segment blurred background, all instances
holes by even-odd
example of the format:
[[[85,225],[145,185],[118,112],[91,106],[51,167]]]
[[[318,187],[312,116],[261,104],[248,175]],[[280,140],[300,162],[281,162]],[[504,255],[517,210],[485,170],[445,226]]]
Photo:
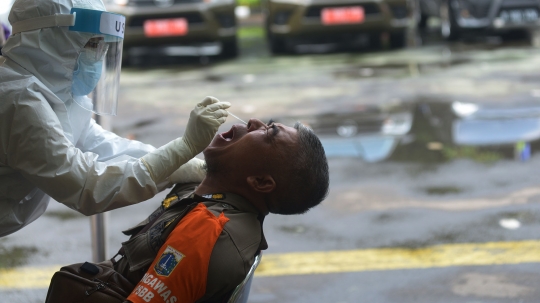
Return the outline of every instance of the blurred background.
[[[538,302],[540,298],[540,178],[536,170],[540,165],[540,0],[118,0],[106,1],[107,9],[127,17],[118,116],[102,121],[117,134],[159,146],[182,134],[192,107],[208,94],[232,103],[231,112],[246,121],[251,117],[291,124],[298,120],[312,127],[324,144],[331,170],[331,192],[322,205],[302,216],[269,216],[265,221],[265,232],[270,248],[265,252],[252,284],[249,302]],[[17,233],[0,239],[0,297],[2,302],[43,302],[51,276],[60,266],[92,259],[89,219],[53,201],[43,217]],[[144,203],[107,213],[108,255],[113,256],[126,237],[120,232],[143,220],[163,199],[165,192]],[[9,0],[0,0],[0,19],[9,35]],[[226,131],[237,121],[231,117],[219,131]]]

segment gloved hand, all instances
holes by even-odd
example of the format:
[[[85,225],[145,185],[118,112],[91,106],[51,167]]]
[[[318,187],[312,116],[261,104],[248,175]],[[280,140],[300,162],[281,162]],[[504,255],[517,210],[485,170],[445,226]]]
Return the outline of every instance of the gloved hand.
[[[174,184],[179,183],[189,183],[193,182],[200,183],[206,176],[205,161],[197,158],[193,158],[183,165],[178,169],[174,172],[173,172],[169,178],[170,183]]]
[[[162,182],[180,167],[207,147],[215,135],[220,125],[226,121],[228,113],[225,109],[230,107],[230,103],[226,102],[221,102],[213,97],[206,97],[203,101],[199,103],[191,113],[184,136],[176,139],[144,156],[140,159],[149,172],[155,183],[158,184]]]
[[[225,109],[230,107],[230,103],[226,102],[221,102],[217,99],[213,97],[207,97],[191,111],[190,117],[183,139],[192,152],[194,156],[203,151],[207,147],[214,137],[220,125],[224,123],[228,117],[228,113]]]

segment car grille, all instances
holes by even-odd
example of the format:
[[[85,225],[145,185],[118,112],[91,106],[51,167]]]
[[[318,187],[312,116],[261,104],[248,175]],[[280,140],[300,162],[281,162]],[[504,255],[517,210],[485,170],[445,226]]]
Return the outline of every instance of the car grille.
[[[234,14],[217,14],[216,17],[222,28],[230,28],[236,26],[236,18]]]
[[[160,6],[160,1],[150,0],[130,0],[127,5],[130,6]],[[203,0],[202,0],[171,0],[169,4],[171,5],[176,4],[198,3],[203,2]],[[165,2],[167,1],[161,1],[161,3]]]
[[[280,12],[276,12],[273,19],[273,23],[277,25],[283,25],[287,23],[292,13],[293,12],[287,11],[278,11]]]
[[[466,6],[471,16],[478,19],[486,18],[488,15],[493,2],[492,0],[468,0]]]
[[[408,14],[407,6],[405,5],[391,5],[390,8],[395,19],[402,19],[407,18]]]
[[[538,7],[539,2],[536,0],[504,0],[501,5],[501,7],[506,8],[525,7]]]
[[[305,14],[305,18],[320,18],[321,16],[321,11],[326,8],[339,7],[343,7],[344,5],[340,4],[342,5],[321,5],[313,6],[309,7]],[[364,4],[352,4],[347,6],[361,6],[364,8],[364,12],[366,16],[368,15],[379,14],[380,12],[378,5],[371,3],[368,3]]]
[[[156,16],[142,16],[134,17],[128,25],[130,27],[143,27],[145,21],[148,20],[171,19],[174,18],[185,18],[188,22],[188,24],[192,24],[203,23],[204,21],[200,13],[175,13],[173,14],[168,14]]]

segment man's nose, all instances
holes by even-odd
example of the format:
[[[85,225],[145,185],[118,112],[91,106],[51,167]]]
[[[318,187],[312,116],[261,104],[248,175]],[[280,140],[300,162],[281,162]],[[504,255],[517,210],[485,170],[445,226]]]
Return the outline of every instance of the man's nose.
[[[248,132],[250,132],[262,128],[260,127],[265,127],[265,125],[261,120],[253,118],[249,119],[247,126],[248,130]]]

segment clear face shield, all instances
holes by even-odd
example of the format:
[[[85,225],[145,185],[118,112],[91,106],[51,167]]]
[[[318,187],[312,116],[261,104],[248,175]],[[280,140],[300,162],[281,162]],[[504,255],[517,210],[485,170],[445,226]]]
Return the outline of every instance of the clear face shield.
[[[118,89],[122,57],[122,50],[125,26],[125,17],[118,14],[88,9],[72,8],[69,14],[57,14],[19,21],[12,25],[13,34],[45,28],[54,27],[69,27],[69,31],[83,32],[93,34],[79,54],[73,75],[72,93],[76,102],[84,108],[100,115],[116,115],[118,95]]]
[[[79,54],[73,75],[72,93],[75,101],[82,107],[99,115],[116,115],[122,56],[122,51],[125,22],[125,17],[117,14],[93,10],[73,8],[70,13],[75,16],[74,26],[69,26],[69,30],[96,34],[85,45]]]

